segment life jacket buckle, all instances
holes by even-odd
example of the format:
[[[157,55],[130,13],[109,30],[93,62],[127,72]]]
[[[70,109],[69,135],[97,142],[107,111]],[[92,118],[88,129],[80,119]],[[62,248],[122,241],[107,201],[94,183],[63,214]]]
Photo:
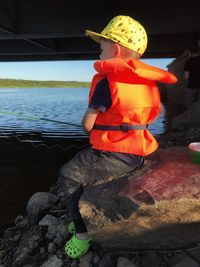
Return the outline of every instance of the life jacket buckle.
[[[125,124],[122,124],[121,123],[120,128],[122,131],[127,133],[130,129],[130,125],[127,123],[123,123]]]

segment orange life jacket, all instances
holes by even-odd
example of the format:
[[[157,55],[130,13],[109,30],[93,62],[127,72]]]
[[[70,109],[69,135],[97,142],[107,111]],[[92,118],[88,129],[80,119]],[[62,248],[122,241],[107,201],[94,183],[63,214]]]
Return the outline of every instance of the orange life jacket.
[[[112,102],[112,106],[104,112],[100,112],[97,116],[94,129],[91,131],[90,138],[90,143],[94,149],[133,154],[145,156],[156,150],[158,146],[157,142],[150,132],[141,125],[147,125],[153,122],[159,115],[161,110],[160,95],[156,83],[156,81],[167,83],[175,83],[177,80],[173,74],[158,68],[151,66],[140,61],[131,59],[127,61],[118,58],[102,61],[96,61],[94,65],[95,68],[98,73],[94,77],[91,85],[89,97],[89,104],[97,83],[102,79],[106,78],[108,79]],[[134,128],[134,124],[142,129],[133,129],[126,128],[129,125]],[[124,131],[117,128],[122,125],[125,125]]]

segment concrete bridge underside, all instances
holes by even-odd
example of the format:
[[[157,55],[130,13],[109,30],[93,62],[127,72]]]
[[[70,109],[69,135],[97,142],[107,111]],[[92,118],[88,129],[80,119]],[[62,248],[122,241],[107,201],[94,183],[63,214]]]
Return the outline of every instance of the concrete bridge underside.
[[[146,58],[178,57],[183,51],[192,47],[196,34],[200,33],[200,13],[197,5],[199,0],[165,1],[156,0],[152,1],[107,1],[103,0],[99,1],[79,1],[55,0],[0,0],[0,61],[54,60],[67,60],[98,59],[99,47],[89,38],[85,36],[85,29],[97,31],[101,31],[110,19],[116,15],[128,15],[138,20],[143,24],[147,31],[149,40],[148,48],[144,56]]]

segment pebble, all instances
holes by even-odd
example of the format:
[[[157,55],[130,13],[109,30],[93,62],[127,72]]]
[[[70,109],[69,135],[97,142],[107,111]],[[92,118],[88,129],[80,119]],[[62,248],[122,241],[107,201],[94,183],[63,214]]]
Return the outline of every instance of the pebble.
[[[58,259],[56,255],[52,256],[44,263],[39,267],[62,267],[63,265],[63,261],[59,259]]]
[[[124,257],[119,257],[117,261],[117,267],[138,267],[126,258]]]
[[[198,262],[191,258],[187,256],[184,257],[176,264],[171,267],[198,267],[200,266]]]

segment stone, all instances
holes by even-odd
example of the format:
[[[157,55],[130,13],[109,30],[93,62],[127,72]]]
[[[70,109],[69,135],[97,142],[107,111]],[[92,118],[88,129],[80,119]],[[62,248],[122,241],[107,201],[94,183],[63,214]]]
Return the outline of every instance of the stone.
[[[193,259],[189,257],[183,257],[178,263],[172,266],[173,267],[198,267],[200,266],[198,262]]]
[[[48,253],[50,254],[54,254],[56,251],[56,247],[54,243],[52,242],[50,242],[48,246]]]
[[[39,225],[48,226],[54,224],[58,223],[57,222],[57,218],[53,216],[48,214],[49,215],[47,215],[44,217],[43,218],[39,223]]]
[[[196,247],[196,248],[187,249],[186,251],[189,256],[190,256],[197,261],[200,262],[200,247]]]
[[[93,267],[91,263],[87,262],[80,262],[78,266],[79,267]]]
[[[99,264],[99,267],[114,267],[114,264],[113,264],[111,259],[109,255],[105,254],[101,260]]]
[[[26,209],[28,213],[29,214],[33,214],[31,215],[37,216],[41,213],[51,208],[51,206],[58,202],[60,198],[55,195],[47,192],[38,192],[33,195],[32,195],[27,204]]]
[[[21,221],[16,224],[17,227],[22,227],[20,228],[26,227],[29,223],[29,219],[26,217],[24,217]]]
[[[93,255],[92,251],[88,251],[84,256],[80,258],[80,263],[87,265],[88,264],[89,265],[92,259]]]
[[[118,180],[99,183],[87,187],[82,196],[80,203],[80,210],[87,226],[89,232],[93,239],[103,247],[115,250],[147,250],[151,249],[158,250],[175,249],[192,246],[200,241],[200,236],[200,215],[199,211],[200,203],[200,166],[191,162],[188,153],[188,147],[171,147],[169,148],[161,148],[147,158],[143,168],[128,176],[122,176]]]
[[[161,262],[161,258],[155,253],[151,252],[153,253],[150,253],[144,254],[142,261],[142,266],[145,267],[153,266],[154,267],[160,267]]]
[[[58,250],[57,249],[56,256],[60,259],[65,259],[66,257],[66,255],[64,251],[63,246],[62,249]]]
[[[13,238],[14,242],[16,242],[21,238],[21,234],[16,234],[16,236],[15,234]]]
[[[46,252],[46,251],[45,247],[40,247],[40,254],[45,254]]]
[[[23,234],[17,247],[13,255],[13,266],[21,266],[26,263],[27,263],[28,260],[33,251],[39,250],[41,244],[43,240],[43,234],[44,234],[43,230],[40,226],[36,226],[34,227],[29,229],[28,231]]]
[[[61,243],[64,238],[66,237],[67,233],[67,228],[66,223],[61,219],[63,218],[58,218],[60,219],[57,219],[55,224],[51,224],[48,226],[48,230],[46,234],[46,237],[51,240],[54,239],[55,241],[55,238],[59,238],[60,240],[59,242]]]
[[[23,247],[22,249],[19,250],[21,251],[17,250],[16,256],[15,254],[15,259],[13,263],[13,267],[20,266],[21,266],[25,263],[27,262],[30,257],[30,249],[28,248]]]
[[[188,128],[193,127],[200,127],[200,101],[199,101],[195,103],[194,103],[192,107],[184,112],[185,113],[182,113],[172,119],[172,127],[175,128],[184,127]]]
[[[63,262],[60,258],[59,260],[56,255],[52,256],[51,256],[46,262],[39,266],[42,267],[61,267],[63,266]]]
[[[178,263],[179,262],[184,258],[188,256],[186,252],[182,251],[178,253],[175,253],[175,255],[171,256],[168,258],[168,262],[170,267]]]
[[[70,267],[79,267],[79,261],[77,260],[73,260],[70,265]]]
[[[20,223],[23,219],[23,216],[22,215],[18,215],[15,219],[14,223],[16,224]]]
[[[123,257],[119,257],[117,261],[117,267],[136,267],[136,265],[129,261],[127,258]]]
[[[63,244],[65,237],[65,236],[60,237],[62,236],[58,237],[55,237],[53,240],[54,244],[55,244],[60,247],[61,247],[65,244]]]
[[[97,265],[99,265],[100,260],[101,260],[99,256],[98,255],[94,255],[93,259],[92,260],[92,264]]]

